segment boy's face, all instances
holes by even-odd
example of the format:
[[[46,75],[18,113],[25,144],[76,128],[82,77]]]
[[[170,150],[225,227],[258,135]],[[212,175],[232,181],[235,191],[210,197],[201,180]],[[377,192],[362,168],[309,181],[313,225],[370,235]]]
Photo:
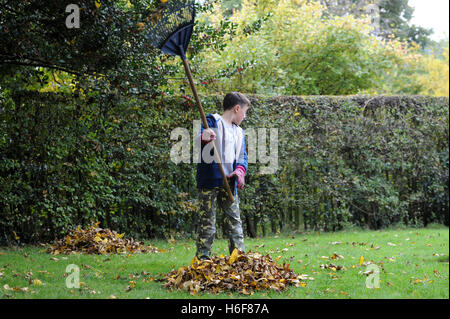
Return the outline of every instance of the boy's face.
[[[248,110],[248,106],[247,104],[243,106],[242,106],[238,104],[233,108],[234,114],[234,122],[236,125],[240,125],[243,121],[245,119],[247,110]]]

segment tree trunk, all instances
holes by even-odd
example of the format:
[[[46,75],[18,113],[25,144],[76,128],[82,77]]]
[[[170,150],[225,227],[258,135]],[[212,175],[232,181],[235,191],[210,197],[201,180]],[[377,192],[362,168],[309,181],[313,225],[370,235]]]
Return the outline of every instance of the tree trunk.
[[[249,215],[251,214],[246,214],[245,220],[247,228],[247,232],[250,237],[252,238],[256,238],[256,230],[254,229],[254,225],[251,220],[251,219]]]

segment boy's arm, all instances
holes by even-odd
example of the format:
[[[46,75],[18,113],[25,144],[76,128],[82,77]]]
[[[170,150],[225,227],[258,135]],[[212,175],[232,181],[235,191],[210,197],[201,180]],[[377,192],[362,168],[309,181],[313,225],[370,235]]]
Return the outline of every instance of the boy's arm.
[[[244,170],[244,172],[245,174],[248,168],[248,156],[245,149],[245,137],[243,129],[242,131],[242,135],[243,135],[242,139],[242,143],[239,156],[238,157],[236,167],[241,166]]]
[[[236,169],[228,176],[227,177],[229,178],[233,176],[237,176],[238,180],[238,184],[237,187],[241,189],[243,189],[245,184],[245,176],[248,166],[248,158],[247,154],[245,150],[245,140],[244,135],[242,130],[242,142],[240,152],[236,161]]]

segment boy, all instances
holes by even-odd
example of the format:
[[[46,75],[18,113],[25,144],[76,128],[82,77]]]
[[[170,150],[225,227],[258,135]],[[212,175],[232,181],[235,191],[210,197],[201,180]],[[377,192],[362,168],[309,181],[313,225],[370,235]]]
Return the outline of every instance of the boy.
[[[196,138],[201,140],[201,160],[197,166],[197,187],[199,191],[200,210],[197,230],[196,255],[199,260],[209,260],[211,256],[211,250],[216,230],[215,226],[216,218],[216,208],[217,204],[224,212],[225,232],[229,238],[229,249],[230,253],[236,248],[244,253],[244,239],[240,215],[237,188],[243,189],[245,182],[245,176],[248,165],[248,158],[245,148],[244,132],[239,126],[245,118],[250,102],[247,97],[238,92],[230,92],[223,99],[223,114],[208,114],[207,119],[209,129],[204,129],[203,124],[200,132]],[[214,160],[211,142],[215,144],[225,173],[234,196],[234,203],[229,202],[218,164]]]

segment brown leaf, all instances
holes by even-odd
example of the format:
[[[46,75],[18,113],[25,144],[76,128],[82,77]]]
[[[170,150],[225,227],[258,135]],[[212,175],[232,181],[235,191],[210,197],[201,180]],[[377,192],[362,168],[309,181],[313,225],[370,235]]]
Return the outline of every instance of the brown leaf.
[[[163,252],[154,246],[147,246],[142,242],[138,242],[131,238],[127,239],[123,238],[124,234],[120,234],[114,231],[107,229],[103,229],[99,227],[99,222],[96,222],[86,229],[83,229],[79,226],[70,231],[68,235],[61,239],[56,241],[48,248],[47,252],[57,256],[59,253],[69,254],[78,252],[90,254],[106,254],[113,253],[117,254],[148,253],[152,253]],[[55,257],[50,259],[54,261],[58,261]]]

